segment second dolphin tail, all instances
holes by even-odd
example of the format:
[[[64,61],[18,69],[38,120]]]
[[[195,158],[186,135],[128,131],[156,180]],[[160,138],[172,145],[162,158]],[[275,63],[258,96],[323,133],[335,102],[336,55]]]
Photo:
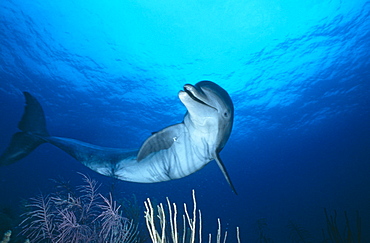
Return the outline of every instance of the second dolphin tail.
[[[18,127],[21,131],[14,134],[11,140],[10,144],[4,152],[0,157],[0,166],[7,165],[11,164],[23,158],[33,151],[37,147],[41,144],[47,142],[42,138],[50,136],[48,132],[47,132],[45,119],[44,112],[39,102],[28,92],[23,92],[26,100],[26,104],[22,118],[18,125]]]

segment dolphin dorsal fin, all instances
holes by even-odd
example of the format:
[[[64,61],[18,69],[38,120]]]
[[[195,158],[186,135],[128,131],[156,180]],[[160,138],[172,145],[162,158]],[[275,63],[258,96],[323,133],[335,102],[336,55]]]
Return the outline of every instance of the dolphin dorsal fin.
[[[160,131],[153,133],[152,134],[143,144],[140,149],[137,156],[137,161],[139,162],[150,154],[162,150],[170,148],[177,138],[181,132],[182,127],[183,129],[183,124],[177,124],[172,126],[171,126],[164,129]]]
[[[234,186],[233,185],[233,184],[227,172],[226,168],[223,163],[217,151],[215,154],[215,158],[214,158],[222,172],[224,176],[231,188],[233,192],[237,195],[237,193]]]

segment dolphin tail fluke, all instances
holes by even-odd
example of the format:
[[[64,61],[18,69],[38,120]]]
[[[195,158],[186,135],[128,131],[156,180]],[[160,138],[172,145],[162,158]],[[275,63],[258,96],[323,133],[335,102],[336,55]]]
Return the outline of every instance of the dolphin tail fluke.
[[[33,151],[37,147],[41,144],[47,142],[42,138],[50,136],[49,135],[46,128],[46,123],[44,113],[42,108],[38,101],[30,94],[28,92],[24,92],[26,103],[25,109],[21,120],[18,125],[18,127],[21,131],[14,134],[8,147],[0,157],[0,166],[7,165],[11,164],[23,158]]]

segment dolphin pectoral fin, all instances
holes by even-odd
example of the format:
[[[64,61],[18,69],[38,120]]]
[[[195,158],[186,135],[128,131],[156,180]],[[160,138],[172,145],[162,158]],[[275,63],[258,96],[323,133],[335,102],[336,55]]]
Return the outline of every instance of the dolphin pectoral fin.
[[[231,188],[233,192],[237,195],[237,193],[234,186],[233,185],[229,176],[227,172],[226,168],[223,163],[218,153],[216,153],[215,156],[215,161],[216,161],[224,176]]]
[[[137,157],[137,161],[139,162],[150,154],[162,150],[170,148],[177,138],[183,128],[184,124],[177,124],[172,126],[171,126],[164,129],[160,131],[153,133],[144,143],[141,147],[138,153]]]

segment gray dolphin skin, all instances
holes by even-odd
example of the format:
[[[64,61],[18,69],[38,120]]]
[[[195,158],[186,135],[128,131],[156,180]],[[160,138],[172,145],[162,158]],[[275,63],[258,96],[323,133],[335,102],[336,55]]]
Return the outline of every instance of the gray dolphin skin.
[[[183,122],[167,127],[160,131],[152,134],[143,144],[138,151],[115,148],[101,147],[73,139],[50,136],[46,128],[46,123],[43,109],[37,100],[29,92],[24,92],[26,103],[24,113],[18,127],[21,131],[14,134],[8,147],[0,157],[0,165],[9,165],[25,157],[37,147],[44,143],[50,143],[61,149],[89,168],[103,175],[113,177],[125,181],[144,183],[152,183],[178,179],[189,175],[199,170],[211,161],[215,160],[234,193],[236,192],[219,154],[224,147],[230,136],[233,124],[234,110],[232,101],[227,92],[218,85],[210,81],[201,81],[194,85],[186,84],[178,96],[187,109]]]

